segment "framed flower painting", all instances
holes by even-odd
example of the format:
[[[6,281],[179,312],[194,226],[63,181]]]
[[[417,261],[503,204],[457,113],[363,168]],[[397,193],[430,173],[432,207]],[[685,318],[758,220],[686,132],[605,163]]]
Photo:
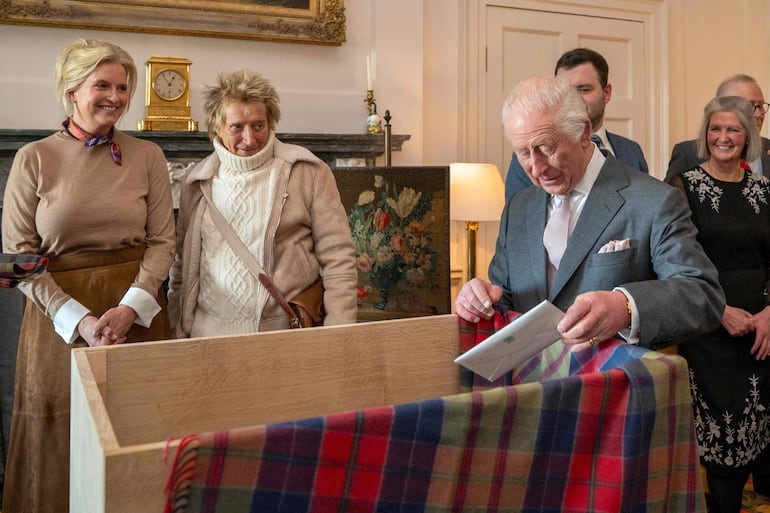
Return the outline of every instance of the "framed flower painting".
[[[359,320],[376,320],[450,313],[449,240],[449,167],[431,167],[343,168],[333,170],[348,219],[355,247],[359,281],[358,288]]]

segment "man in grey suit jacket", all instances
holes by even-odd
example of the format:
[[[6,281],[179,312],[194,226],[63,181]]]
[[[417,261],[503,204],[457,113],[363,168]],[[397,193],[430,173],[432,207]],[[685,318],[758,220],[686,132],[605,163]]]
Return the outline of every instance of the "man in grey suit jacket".
[[[586,106],[591,123],[593,133],[602,143],[602,149],[629,166],[648,175],[648,167],[642,150],[638,143],[619,135],[607,132],[604,126],[604,116],[606,104],[611,100],[612,85],[608,82],[608,64],[602,55],[590,49],[584,48],[577,48],[564,53],[556,63],[555,72],[556,76],[565,76],[578,91]],[[531,181],[525,173],[514,152],[512,156],[505,182],[505,196],[506,200],[519,191],[531,185]]]
[[[738,74],[728,78],[721,83],[716,92],[716,97],[727,96],[741,96],[754,105],[754,117],[760,132],[769,104],[765,103],[762,91],[754,78],[744,74]],[[696,140],[688,140],[676,144],[673,148],[667,172],[665,178],[665,182],[670,182],[672,178],[683,172],[694,168],[706,160],[698,156]],[[748,163],[754,173],[763,174],[770,178],[770,140],[762,136],[762,155],[757,161]]]
[[[718,282],[717,271],[696,240],[697,231],[690,218],[690,210],[681,192],[612,158],[605,157],[591,141],[591,128],[584,103],[566,80],[556,77],[535,77],[520,83],[507,99],[503,111],[506,133],[534,186],[524,190],[510,200],[503,211],[496,250],[489,268],[490,283],[475,278],[463,285],[455,303],[457,314],[471,323],[492,315],[495,302],[524,313],[546,298],[566,312],[558,327],[564,344],[596,343],[622,333],[629,342],[655,348],[676,344],[719,327],[725,304],[724,294]],[[570,206],[569,238],[558,268],[552,268],[542,239],[556,200],[555,196],[568,197]],[[554,277],[548,284],[549,265]]]

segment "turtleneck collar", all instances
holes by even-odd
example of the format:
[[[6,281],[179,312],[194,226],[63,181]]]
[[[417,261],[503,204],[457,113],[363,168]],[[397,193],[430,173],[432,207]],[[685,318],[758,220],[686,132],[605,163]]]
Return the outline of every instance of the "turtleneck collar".
[[[254,171],[262,168],[273,159],[274,155],[275,134],[272,130],[264,148],[252,156],[242,157],[234,154],[224,147],[218,137],[214,138],[213,143],[214,149],[221,162],[221,166],[226,169],[237,173]]]

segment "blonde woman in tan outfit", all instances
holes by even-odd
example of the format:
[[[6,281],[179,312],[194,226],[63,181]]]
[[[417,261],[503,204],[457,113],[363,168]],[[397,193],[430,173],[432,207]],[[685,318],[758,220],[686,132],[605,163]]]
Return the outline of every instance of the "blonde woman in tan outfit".
[[[79,40],[61,51],[56,66],[57,95],[69,116],[58,133],[20,148],[15,157],[6,187],[2,225],[4,253],[41,254],[50,258],[49,270],[33,281],[18,286],[27,297],[18,350],[12,429],[4,487],[3,513],[60,512],[68,510],[69,460],[70,348],[169,338],[169,331],[161,287],[173,259],[173,214],[166,162],[158,145],[124,135],[114,127],[126,109],[136,85],[136,68],[130,56],[118,46],[95,40]]]
[[[169,309],[177,336],[208,336],[288,329],[288,317],[227,243],[223,235],[213,223],[210,208],[201,191],[201,184],[210,183],[213,203],[285,297],[291,298],[310,285],[322,274],[324,287],[325,325],[354,323],[357,313],[355,252],[345,211],[329,166],[303,147],[283,143],[275,137],[275,127],[280,117],[277,94],[268,80],[249,70],[220,75],[218,85],[207,89],[204,98],[209,133],[216,151],[189,171],[184,180],[177,231],[177,255],[171,271]]]

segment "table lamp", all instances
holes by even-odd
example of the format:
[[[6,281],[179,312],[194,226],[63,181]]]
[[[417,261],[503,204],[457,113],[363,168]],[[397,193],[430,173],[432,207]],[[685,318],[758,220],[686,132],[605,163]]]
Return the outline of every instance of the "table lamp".
[[[499,221],[504,204],[504,187],[502,179],[496,165],[484,163],[450,163],[450,219],[456,221],[465,221],[467,236],[467,259],[468,279],[475,277],[476,246],[476,234],[480,221]]]

